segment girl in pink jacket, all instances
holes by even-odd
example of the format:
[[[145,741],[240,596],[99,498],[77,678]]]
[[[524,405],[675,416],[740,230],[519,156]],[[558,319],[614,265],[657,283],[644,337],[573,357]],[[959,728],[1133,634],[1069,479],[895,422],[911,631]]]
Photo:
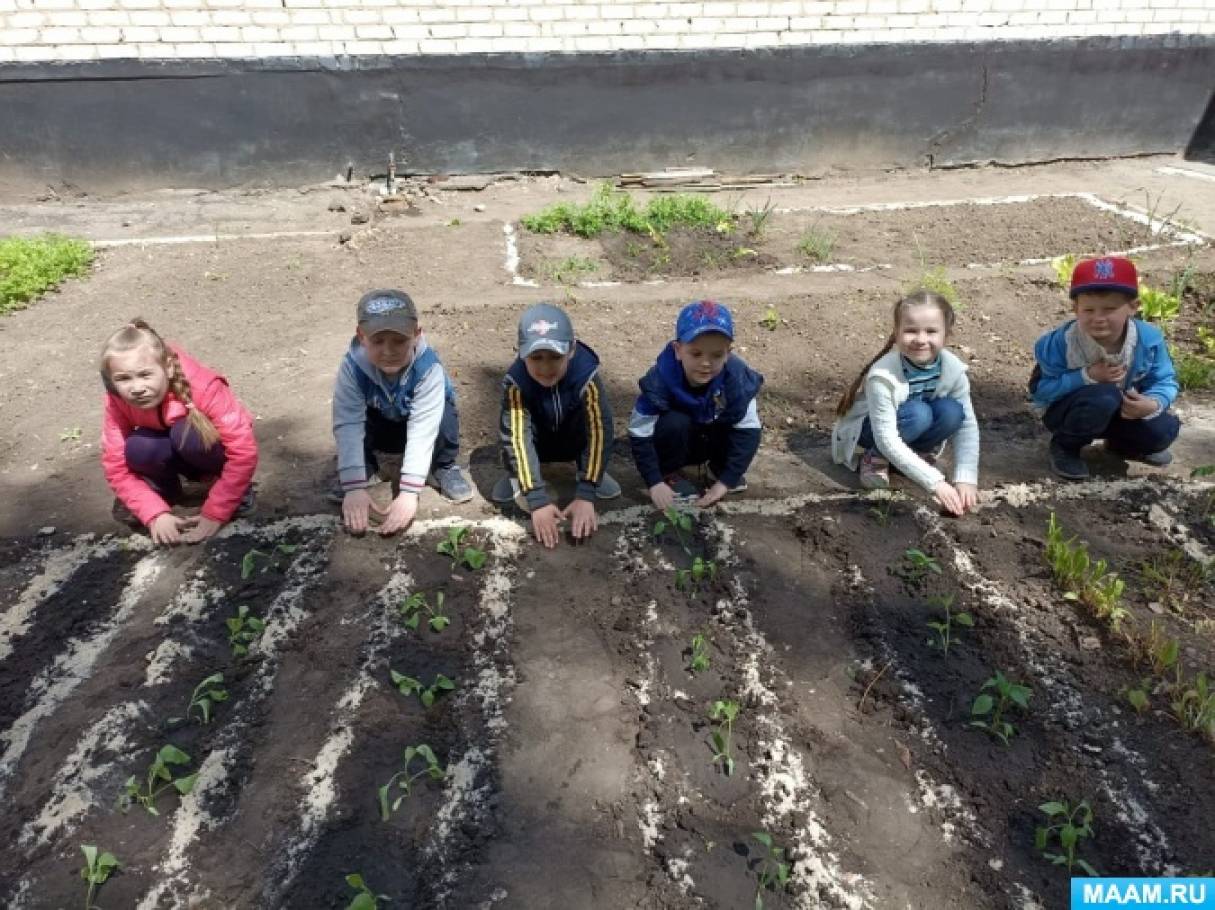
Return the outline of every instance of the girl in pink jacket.
[[[106,390],[102,439],[102,462],[107,480],[116,495],[114,517],[147,526],[155,544],[196,543],[212,536],[235,515],[252,511],[254,496],[252,480],[258,457],[251,416],[229,388],[225,379],[167,343],[142,319],[136,319],[110,337],[101,352],[100,371]],[[170,508],[182,497],[181,477],[192,480],[213,482],[198,517],[175,517]]]

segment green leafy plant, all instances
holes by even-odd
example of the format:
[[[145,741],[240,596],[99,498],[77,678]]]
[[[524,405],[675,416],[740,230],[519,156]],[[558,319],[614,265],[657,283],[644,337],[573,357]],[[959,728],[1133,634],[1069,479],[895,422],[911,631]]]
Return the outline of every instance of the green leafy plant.
[[[655,538],[660,538],[669,530],[673,532],[681,549],[688,555],[692,555],[691,546],[694,530],[694,518],[690,511],[680,509],[675,506],[671,506],[663,511],[663,517],[656,521],[651,532]]]
[[[1176,696],[1171,706],[1175,717],[1184,730],[1191,732],[1202,733],[1215,742],[1215,691],[1205,674],[1200,673],[1192,682],[1185,686],[1179,685],[1176,691]]]
[[[904,550],[904,575],[911,584],[916,585],[920,584],[929,573],[940,575],[942,570],[939,564],[933,557],[916,548]]]
[[[951,594],[930,598],[929,603],[940,608],[943,612],[943,618],[940,622],[932,621],[927,622],[928,627],[933,630],[934,635],[928,639],[928,644],[941,650],[942,656],[947,657],[951,646],[954,640],[953,629],[955,625],[959,627],[972,628],[974,624],[973,618],[969,613],[961,611],[951,611],[955,599]]]
[[[381,820],[387,822],[403,800],[412,795],[414,782],[423,777],[438,781],[446,779],[447,771],[440,767],[434,753],[429,745],[421,744],[416,746],[409,746],[404,750],[403,769],[392,776],[388,783],[378,789]],[[390,795],[394,784],[401,793],[395,799],[390,801]],[[421,770],[414,771],[411,766],[416,758],[422,762]]]
[[[717,229],[723,224],[732,225],[732,214],[714,205],[706,196],[689,194],[668,194],[650,199],[643,209],[639,209],[629,193],[615,189],[610,183],[604,182],[598,185],[589,201],[585,204],[557,203],[536,214],[522,217],[521,222],[528,231],[547,234],[565,232],[586,238],[593,238],[602,234],[624,231],[640,234],[663,234],[676,226]]]
[[[1088,800],[1082,801],[1073,808],[1067,800],[1043,803],[1038,809],[1047,816],[1048,824],[1035,829],[1035,848],[1042,852],[1042,856],[1057,866],[1065,866],[1070,873],[1075,865],[1088,875],[1096,878],[1098,874],[1090,864],[1075,854],[1079,840],[1093,837],[1092,825],[1093,813]],[[1051,841],[1058,839],[1060,853],[1048,852]]]
[[[763,206],[746,209],[744,213],[750,224],[748,232],[749,236],[758,239],[764,234],[772,217],[775,213],[776,207],[769,197]]]
[[[188,707],[186,717],[191,718],[196,712],[200,723],[205,725],[210,723],[213,706],[228,699],[228,692],[221,687],[224,680],[223,674],[217,672],[205,678],[193,691]]]
[[[197,772],[186,776],[175,778],[172,768],[190,763],[190,757],[186,753],[172,745],[165,745],[159,749],[154,760],[147,769],[145,782],[142,786],[134,774],[124,783],[124,791],[120,799],[120,805],[124,813],[133,803],[137,803],[153,815],[160,815],[155,805],[157,799],[162,793],[171,788],[183,796],[191,793],[198,777]]]
[[[1139,288],[1140,314],[1145,320],[1166,325],[1174,320],[1180,314],[1180,297],[1166,291],[1152,288],[1140,282]]]
[[[755,899],[755,910],[764,910],[764,895],[766,891],[783,892],[788,890],[792,866],[787,857],[787,850],[777,844],[771,834],[765,831],[752,833],[752,838],[764,847],[764,854],[760,857],[757,869],[758,883]]]
[[[675,583],[677,589],[690,593],[694,593],[700,590],[702,586],[710,584],[716,579],[717,571],[717,565],[715,561],[707,560],[700,556],[693,557],[691,568],[677,569],[675,573]]]
[[[703,633],[697,633],[692,637],[689,651],[690,655],[688,670],[693,674],[707,671],[710,667],[709,645],[708,640]]]
[[[80,427],[73,427],[61,431],[59,435],[59,441],[63,442],[72,441],[79,441],[82,436],[82,431]]]
[[[85,865],[80,871],[80,875],[87,883],[86,898],[84,904],[85,910],[92,910],[95,906],[93,902],[97,889],[105,883],[114,870],[119,869],[121,864],[113,854],[107,851],[98,853],[98,848],[94,845],[81,845],[81,849],[85,857]]]
[[[875,519],[880,527],[886,527],[889,523],[892,514],[895,498],[890,490],[876,490],[871,492],[865,497],[871,504],[868,511]]]
[[[732,738],[733,726],[741,708],[738,702],[727,699],[714,701],[708,716],[711,721],[717,724],[710,737],[714,751],[713,764],[721,763],[726,776],[732,776],[735,766],[735,760],[732,753]]]
[[[1215,359],[1182,350],[1171,344],[1169,350],[1173,361],[1178,383],[1183,391],[1203,390],[1215,387]]]
[[[252,576],[256,570],[256,562],[258,558],[269,561],[279,554],[290,555],[296,551],[298,545],[277,544],[270,553],[254,548],[246,552],[242,558],[241,565],[241,580],[246,580]]]
[[[251,614],[248,607],[240,604],[236,615],[225,620],[229,633],[229,642],[233,656],[242,657],[247,655],[250,645],[265,628],[265,621]]]
[[[1130,616],[1129,611],[1121,605],[1125,584],[1116,574],[1108,571],[1108,563],[1102,559],[1092,561],[1087,546],[1076,537],[1067,538],[1052,512],[1048,522],[1045,554],[1057,583],[1063,588],[1065,599],[1077,601],[1088,607],[1100,619],[1106,620],[1115,632],[1120,630],[1122,622]]]
[[[774,332],[781,326],[781,319],[778,311],[775,306],[769,306],[766,310],[763,316],[759,321],[759,325],[768,330]]]
[[[465,526],[454,526],[449,528],[447,537],[437,545],[436,552],[448,556],[452,561],[453,569],[461,564],[472,570],[480,569],[485,563],[487,558],[486,552],[476,547],[463,545],[464,538],[469,534],[469,528]]]
[[[993,677],[984,682],[972,705],[971,718],[982,718],[972,720],[969,725],[983,730],[1006,746],[1016,731],[1014,725],[1006,720],[1005,713],[1012,705],[1024,711],[1028,710],[1028,701],[1032,691],[1028,687],[1012,682],[1005,677],[1001,671],[996,671]]]
[[[1065,291],[1070,291],[1071,279],[1077,260],[1076,254],[1068,254],[1051,259],[1051,265],[1054,271],[1056,283]]]
[[[65,278],[85,274],[94,259],[93,249],[86,241],[52,233],[33,236],[12,236],[0,239],[0,315],[22,308],[60,284]]]
[[[455,683],[444,674],[437,674],[431,685],[427,687],[418,679],[398,673],[390,668],[391,679],[402,695],[409,696],[416,693],[425,707],[429,708],[444,693],[455,689]]]
[[[419,626],[423,613],[429,617],[427,622],[432,631],[436,633],[441,632],[449,625],[451,620],[444,607],[445,597],[443,591],[436,591],[433,606],[429,601],[425,592],[415,592],[402,602],[399,611],[403,622],[408,628],[416,630]]]
[[[929,267],[924,249],[917,234],[913,234],[920,266],[919,274],[904,287],[905,295],[909,295],[921,290],[930,291],[944,297],[956,311],[962,308],[957,290],[949,278],[945,266]]]
[[[367,886],[361,874],[357,873],[353,873],[345,875],[345,880],[348,886],[357,892],[355,896],[347,906],[346,910],[377,910],[380,901],[390,901],[389,896],[382,894],[377,894]]]
[[[1128,703],[1140,715],[1150,707],[1149,695],[1151,688],[1151,679],[1144,679],[1134,686],[1129,686],[1123,691]]]
[[[814,262],[823,263],[829,260],[833,252],[838,238],[837,234],[813,225],[800,239],[796,248],[801,255]]]

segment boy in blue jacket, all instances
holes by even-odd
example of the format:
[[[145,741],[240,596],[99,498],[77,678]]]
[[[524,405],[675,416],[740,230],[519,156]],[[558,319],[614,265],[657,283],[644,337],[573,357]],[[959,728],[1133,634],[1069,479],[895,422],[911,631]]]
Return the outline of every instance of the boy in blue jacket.
[[[419,495],[429,475],[433,475],[442,495],[455,503],[472,499],[472,487],[455,461],[458,454],[458,420],[453,389],[436,354],[419,329],[417,308],[409,295],[397,290],[374,290],[361,297],[356,309],[357,331],[340,366],[333,393],[332,424],[338,451],[338,489],[334,491],[341,505],[346,528],[359,534],[367,529],[371,510],[383,515],[379,533],[387,535],[407,528],[416,515]],[[399,492],[386,512],[377,507],[366,490],[379,469],[377,452],[402,455]]]
[[[633,457],[655,507],[665,511],[676,499],[697,497],[696,506],[707,507],[719,501],[726,493],[746,490],[745,474],[758,449],[762,430],[755,401],[764,378],[731,352],[735,328],[728,308],[711,300],[691,302],[680,311],[676,324],[676,338],[661,351],[656,363],[639,382],[640,392],[628,425]],[[679,472],[687,466],[707,463],[715,482],[703,493]]]
[[[589,537],[597,528],[595,499],[609,499],[621,495],[620,485],[605,472],[613,440],[613,421],[608,398],[599,374],[599,357],[576,337],[569,316],[552,304],[538,304],[523,312],[518,327],[518,356],[504,379],[499,432],[504,464],[509,473],[498,481],[490,496],[497,502],[509,502],[519,493],[525,498],[535,536],[545,547],[552,548],[559,542],[559,523],[568,518],[575,541]],[[563,511],[551,499],[541,473],[541,464],[566,461],[576,463],[577,481],[574,499]]]
[[[1131,260],[1121,257],[1106,257],[1079,261],[1073,271],[1070,292],[1076,317],[1040,337],[1035,346],[1036,367],[1029,386],[1034,404],[1051,433],[1050,462],[1053,472],[1066,480],[1086,480],[1090,472],[1079,452],[1096,438],[1104,438],[1106,447],[1120,456],[1160,467],[1173,460],[1168,448],[1179,434],[1180,421],[1169,409],[1179,390],[1162,330],[1134,316],[1139,308],[1137,271]]]

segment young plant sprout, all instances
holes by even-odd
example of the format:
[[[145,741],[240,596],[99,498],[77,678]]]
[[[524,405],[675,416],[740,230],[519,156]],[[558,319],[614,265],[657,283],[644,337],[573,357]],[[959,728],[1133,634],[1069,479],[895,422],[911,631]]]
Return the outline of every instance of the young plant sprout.
[[[716,700],[709,713],[709,719],[718,724],[711,734],[711,741],[714,751],[713,764],[722,763],[726,776],[732,776],[736,764],[732,752],[732,732],[733,724],[740,711],[740,704],[732,700]]]
[[[484,550],[471,546],[463,546],[463,540],[469,532],[468,527],[464,526],[449,527],[447,537],[437,545],[436,552],[448,556],[452,561],[452,569],[463,564],[472,570],[480,569],[485,563],[487,556]]]
[[[704,633],[697,633],[691,638],[690,655],[688,670],[693,674],[706,671],[710,668],[710,658],[708,650],[708,641]]]
[[[355,896],[347,906],[347,910],[377,910],[380,901],[389,901],[390,899],[387,895],[374,893],[366,884],[361,874],[357,873],[352,873],[345,876],[346,883],[357,892]]]
[[[204,679],[193,691],[187,712],[186,718],[193,717],[197,711],[198,720],[204,725],[209,724],[214,704],[226,701],[229,693],[221,687],[224,678],[222,673],[215,673]]]
[[[1013,683],[1006,678],[1001,671],[996,671],[994,676],[983,683],[979,694],[972,705],[971,717],[984,719],[971,721],[970,726],[983,729],[1006,746],[1016,731],[1014,726],[1003,717],[1011,704],[1028,711],[1028,700],[1032,691],[1023,685]],[[989,689],[995,690],[995,696],[989,693]]]
[[[752,832],[752,838],[762,845],[765,851],[759,862],[757,869],[759,879],[755,899],[755,910],[763,910],[764,906],[763,896],[766,891],[783,892],[788,889],[792,864],[788,861],[786,849],[776,844],[773,838],[768,832]]]
[[[414,694],[418,695],[423,705],[428,708],[444,693],[455,689],[455,683],[443,674],[437,674],[430,687],[425,687],[420,680],[401,674],[390,668],[391,679],[402,695],[408,696]]]
[[[702,585],[710,584],[716,578],[717,566],[714,561],[697,556],[693,558],[692,566],[687,569],[676,569],[675,582],[677,589],[691,593],[698,591]]]
[[[908,581],[914,584],[919,584],[929,572],[940,575],[942,572],[941,567],[934,558],[918,549],[912,548],[904,551],[904,560],[906,564],[905,573]]]
[[[1179,685],[1176,698],[1171,705],[1176,719],[1185,731],[1202,733],[1215,742],[1215,690],[1204,673],[1199,673],[1193,682],[1184,688]]]
[[[778,311],[775,306],[769,306],[758,323],[764,328],[771,332],[775,331],[780,327],[781,319]]]
[[[404,751],[404,768],[392,776],[387,784],[378,789],[381,820],[387,822],[403,800],[412,794],[413,783],[420,778],[425,777],[440,781],[446,778],[447,772],[439,766],[433,751],[429,745],[422,744],[415,746],[409,746]],[[390,792],[394,784],[403,792],[390,802]],[[417,771],[412,771],[411,767],[416,757],[423,762],[423,767]]]
[[[1136,712],[1141,714],[1150,706],[1149,695],[1151,688],[1151,679],[1144,679],[1136,686],[1128,687],[1125,691],[1125,696],[1127,701]]]
[[[1081,839],[1092,837],[1093,833],[1091,825],[1093,814],[1089,803],[1086,799],[1073,808],[1067,800],[1044,803],[1038,807],[1047,817],[1050,824],[1035,828],[1035,847],[1047,859],[1055,865],[1065,866],[1070,873],[1074,866],[1079,866],[1088,876],[1097,877],[1098,873],[1089,863],[1076,855],[1076,846]],[[1060,853],[1045,852],[1054,838],[1058,838]]]
[[[97,888],[105,882],[114,870],[120,868],[120,863],[113,854],[107,851],[99,854],[96,845],[81,845],[81,849],[85,856],[86,864],[80,871],[80,875],[87,883],[86,899],[84,904],[85,910],[94,910],[95,906],[93,901]]]
[[[894,495],[888,490],[874,490],[865,498],[872,503],[868,511],[875,519],[880,527],[886,527],[890,520],[895,499]]]
[[[942,657],[947,657],[953,640],[953,626],[972,628],[974,624],[973,619],[970,614],[962,611],[952,612],[954,598],[951,594],[929,598],[929,604],[942,608],[944,617],[940,622],[928,621],[927,626],[934,631],[934,636],[928,639],[929,646],[941,649]]]
[[[439,591],[435,593],[435,601],[432,606],[424,592],[416,592],[409,596],[400,606],[400,612],[402,620],[407,627],[414,630],[418,628],[423,613],[428,615],[428,624],[432,631],[437,633],[443,631],[450,623],[450,617],[444,612],[444,593]]]
[[[655,538],[660,538],[669,530],[673,531],[680,547],[688,556],[692,556],[691,544],[693,533],[694,520],[691,512],[672,506],[664,510],[663,517],[658,520],[653,527],[652,533]]]
[[[165,745],[158,751],[154,760],[147,770],[145,785],[141,787],[136,776],[132,775],[124,785],[124,792],[120,799],[120,806],[124,812],[136,801],[152,815],[160,815],[154,804],[160,794],[171,788],[183,796],[191,793],[198,777],[197,773],[174,779],[171,767],[188,764],[191,758],[182,751],[171,745]]]
[[[1064,598],[1085,604],[1100,619],[1108,620],[1112,631],[1118,632],[1123,621],[1129,617],[1129,611],[1120,603],[1126,585],[1116,574],[1108,571],[1108,562],[1103,559],[1092,561],[1086,545],[1074,536],[1067,539],[1053,512],[1047,526],[1046,558],[1056,580],[1064,592]]]
[[[242,657],[248,654],[249,646],[265,628],[265,622],[251,614],[247,606],[240,605],[236,616],[226,619],[226,623],[229,633],[229,642],[233,656]]]
[[[290,555],[297,549],[297,545],[277,544],[270,553],[254,548],[245,553],[241,562],[241,580],[247,580],[253,575],[256,569],[256,559],[270,561],[278,554]]]

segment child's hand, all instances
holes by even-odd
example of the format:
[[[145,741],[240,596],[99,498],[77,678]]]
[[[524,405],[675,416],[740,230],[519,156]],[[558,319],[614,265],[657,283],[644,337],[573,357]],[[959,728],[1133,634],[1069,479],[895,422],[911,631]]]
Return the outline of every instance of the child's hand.
[[[654,485],[649,488],[649,495],[654,506],[661,511],[664,511],[672,506],[675,500],[675,493],[672,487],[664,481]]]
[[[182,539],[182,529],[187,520],[174,515],[170,512],[164,512],[154,518],[148,526],[151,537],[155,544],[165,546],[179,544]]]
[[[1098,383],[1119,383],[1125,378],[1126,372],[1125,366],[1120,363],[1113,364],[1103,361],[1085,368],[1089,378]]]
[[[205,516],[200,515],[193,519],[189,519],[184,523],[183,527],[189,526],[189,530],[184,533],[181,538],[182,542],[192,544],[201,542],[215,535],[222,527],[224,523],[216,521]]]
[[[938,503],[949,513],[956,516],[961,516],[965,511],[962,497],[957,489],[942,479],[934,489],[934,496]]]
[[[964,511],[970,512],[977,506],[978,500],[978,489],[975,484],[965,483],[956,483],[954,487],[960,497]]]
[[[354,533],[363,533],[367,530],[370,511],[374,511],[378,514],[383,515],[383,511],[375,504],[370,495],[365,489],[357,489],[346,492],[342,506],[343,518],[347,529]]]
[[[575,498],[561,514],[561,517],[570,520],[572,536],[577,540],[588,538],[598,529],[597,513],[593,502],[583,499]]]
[[[533,531],[538,541],[547,548],[552,549],[559,543],[559,523],[563,515],[554,504],[550,503],[531,512]]]
[[[1151,416],[1156,412],[1158,404],[1156,400],[1133,390],[1129,390],[1123,393],[1123,401],[1120,411],[1122,417],[1126,419],[1143,419]]]
[[[379,533],[383,536],[391,535],[407,528],[412,522],[416,514],[418,505],[418,494],[410,492],[401,492],[393,501],[386,512],[380,512],[385,516],[379,528]],[[373,503],[372,508],[376,508]]]
[[[728,493],[728,488],[724,483],[717,481],[696,501],[695,505],[702,508],[706,508],[713,505],[723,498]]]

